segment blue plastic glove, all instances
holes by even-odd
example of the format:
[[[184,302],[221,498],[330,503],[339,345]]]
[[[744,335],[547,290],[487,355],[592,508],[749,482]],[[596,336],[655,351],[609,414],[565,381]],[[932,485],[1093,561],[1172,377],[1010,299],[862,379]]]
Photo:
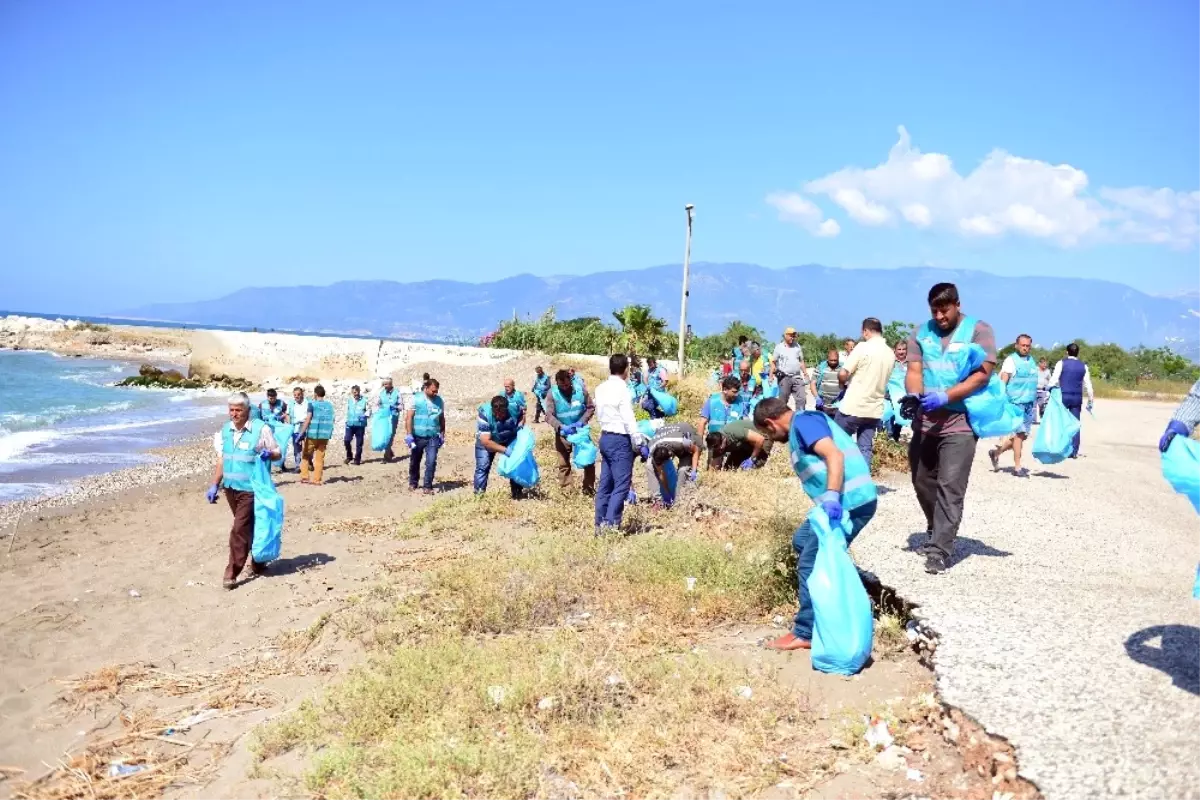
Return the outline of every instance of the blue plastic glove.
[[[749,458],[741,463],[740,468],[742,470],[752,470],[756,468],[756,463],[753,458]]]
[[[688,473],[687,477],[690,482],[694,483],[698,481],[699,476],[699,472],[694,469],[690,469]]]
[[[631,489],[628,493],[626,500],[626,503],[632,505],[636,505],[637,501],[637,496],[635,491]]]
[[[259,458],[263,461],[268,463],[273,460],[271,451],[265,449],[259,452]]]
[[[578,426],[573,424],[571,425],[566,425],[561,427],[560,431],[560,435],[564,438],[568,437],[575,434],[578,430]]]
[[[929,392],[921,395],[920,400],[921,408],[924,413],[928,413],[939,409],[948,404],[948,396],[946,392]]]
[[[821,397],[821,395],[817,395],[817,401],[813,408],[816,408],[818,411],[825,407],[825,398]]]
[[[211,505],[217,503],[219,491],[219,485],[214,483],[209,488],[206,493],[206,498]]]
[[[818,497],[818,503],[825,512],[829,518],[830,522],[836,525],[840,522],[843,512],[839,492],[827,491]]]
[[[639,448],[639,454],[641,459],[643,463],[647,461],[650,456],[650,452],[649,447],[644,444]]]
[[[404,440],[407,447],[412,448],[415,444],[415,438],[411,435],[407,435]]]
[[[1178,420],[1171,420],[1168,424],[1163,435],[1160,439],[1159,448],[1161,452],[1166,452],[1175,436],[1180,435],[1186,437],[1190,435],[1188,428],[1184,423]]]
[[[506,457],[511,457],[512,453],[512,447],[510,444],[505,450],[503,454]]]

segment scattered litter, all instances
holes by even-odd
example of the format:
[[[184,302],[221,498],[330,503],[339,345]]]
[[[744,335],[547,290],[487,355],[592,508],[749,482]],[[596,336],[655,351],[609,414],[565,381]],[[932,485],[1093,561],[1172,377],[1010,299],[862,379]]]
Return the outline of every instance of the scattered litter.
[[[921,783],[924,779],[922,773],[918,770],[913,768],[908,768],[906,774],[907,779],[911,781]]]
[[[1014,796],[1012,792],[1001,792],[997,790],[993,792],[992,800],[1013,800]]]
[[[128,593],[130,597],[135,598],[140,598],[141,596],[140,592],[135,589],[130,589]]]
[[[612,673],[607,676],[606,681],[607,685],[612,686],[620,685],[625,683],[625,679],[618,673]]]
[[[736,694],[744,699],[751,699],[753,694],[752,688],[748,686],[741,686],[736,689]]]
[[[685,577],[686,588],[686,592],[690,593],[694,591],[696,583],[696,577]]]
[[[772,619],[772,623],[776,626],[780,626],[784,624],[784,619],[782,615],[775,615]]]
[[[844,750],[849,749],[849,745],[843,741],[837,738],[831,738],[828,742],[829,747],[836,750]]]
[[[898,746],[893,744],[887,747],[876,756],[876,763],[887,769],[893,770],[906,769],[908,764],[904,756],[909,752],[908,748]]]
[[[921,637],[915,620],[911,620],[906,624],[905,635],[909,642],[915,642]]]
[[[124,777],[135,774],[148,768],[144,765],[129,765],[118,762],[111,762],[108,771],[108,776],[114,778]]]
[[[732,556],[734,549],[734,544],[731,542],[726,542],[724,546],[724,551],[728,556]]]
[[[864,740],[872,747],[877,747],[881,749],[885,749],[893,745],[894,739],[888,729],[886,721],[876,718],[871,718],[868,722],[867,729],[864,735]]]
[[[94,592],[94,589],[88,589],[84,591],[86,592],[84,593],[90,593]]]
[[[537,705],[537,708],[544,711],[553,709],[556,705],[556,701],[554,697],[545,697],[540,699]]]
[[[207,708],[182,719],[175,723],[174,729],[182,731],[187,730],[194,726],[202,723],[217,717],[220,713],[217,709]]]
[[[786,763],[788,760],[788,754],[786,753],[782,753],[778,756],[778,760]]]
[[[498,706],[503,703],[507,695],[507,690],[505,687],[497,685],[492,685],[487,688],[487,694],[492,703]]]

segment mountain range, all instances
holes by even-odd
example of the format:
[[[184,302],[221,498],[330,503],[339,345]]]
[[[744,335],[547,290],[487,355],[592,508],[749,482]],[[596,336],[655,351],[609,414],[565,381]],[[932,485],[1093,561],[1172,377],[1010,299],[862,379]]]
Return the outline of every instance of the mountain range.
[[[991,322],[1001,343],[1027,331],[1042,346],[1079,338],[1094,342],[1171,347],[1194,358],[1200,349],[1200,294],[1154,297],[1122,284],[1086,278],[1040,277],[1005,277],[978,271],[928,268],[848,269],[809,265],[773,269],[751,264],[700,263],[692,265],[688,320],[699,335],[718,331],[735,319],[754,325],[773,337],[789,325],[812,332],[857,335],[862,317],[918,322],[929,317],[925,300],[929,287],[942,280],[958,284],[964,312]],[[611,322],[611,311],[631,303],[648,304],[674,328],[679,319],[681,265],[573,276],[540,277],[524,274],[488,283],[437,280],[409,283],[386,281],[343,281],[331,285],[241,289],[223,297],[201,302],[157,304],[118,312],[115,316],[181,323],[443,340],[470,338],[495,329],[502,319],[537,317],[552,305],[559,319],[596,316]]]

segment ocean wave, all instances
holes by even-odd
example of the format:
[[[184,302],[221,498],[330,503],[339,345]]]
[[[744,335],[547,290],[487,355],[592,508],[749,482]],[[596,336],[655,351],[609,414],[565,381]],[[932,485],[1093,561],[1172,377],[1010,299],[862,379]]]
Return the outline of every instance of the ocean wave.
[[[0,473],[31,467],[38,467],[58,465],[77,465],[102,464],[116,467],[137,465],[158,460],[156,456],[133,453],[80,453],[26,452],[17,460],[7,460],[0,457]]]
[[[59,432],[47,430],[38,430],[34,431],[20,431],[0,436],[0,462],[13,461],[35,447],[46,444],[63,436]]]
[[[27,483],[14,483],[0,484],[0,503],[10,502],[23,499],[52,496],[66,491],[67,486],[46,483],[31,482]]]
[[[84,408],[74,404],[50,407],[38,412],[9,412],[0,414],[0,435],[41,429],[82,416],[90,416],[98,414],[113,414],[133,409],[132,401],[118,401]]]

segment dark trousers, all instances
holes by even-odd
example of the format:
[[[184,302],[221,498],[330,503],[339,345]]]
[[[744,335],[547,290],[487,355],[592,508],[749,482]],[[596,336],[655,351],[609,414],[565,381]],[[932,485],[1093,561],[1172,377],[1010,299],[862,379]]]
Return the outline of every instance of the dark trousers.
[[[572,468],[571,457],[574,446],[556,431],[554,445],[558,460],[559,486],[566,487],[571,483]],[[582,468],[582,492],[586,495],[594,495],[596,488],[596,468],[594,464]]]
[[[299,469],[303,458],[304,443],[307,436],[294,431],[292,439],[294,457],[297,471]],[[298,423],[295,430],[298,431],[299,425]],[[281,469],[284,467],[283,463],[281,460]]]
[[[786,402],[790,396],[794,401],[794,408],[797,412],[805,410],[807,383],[803,375],[785,375],[779,382],[779,398]]]
[[[229,559],[223,580],[230,581],[236,580],[244,567],[250,555],[254,531],[254,493],[249,491],[242,491],[226,488],[225,496],[233,514],[233,521],[229,537]],[[262,568],[255,564],[256,571]]]
[[[595,525],[616,528],[621,524],[624,504],[631,487],[634,456],[630,435],[607,432],[603,432],[600,439],[599,446],[602,465],[599,483],[595,499]]]
[[[835,417],[835,422],[845,432],[855,438],[860,452],[870,467],[872,459],[874,439],[880,424],[880,420],[850,416],[838,411]]]
[[[927,553],[937,553],[948,559],[953,554],[955,542],[962,517],[964,500],[978,439],[972,432],[942,436],[920,432],[918,421],[914,426],[914,435],[909,447],[909,459],[913,486],[927,523],[927,529],[932,531],[931,538],[922,550]]]
[[[486,491],[492,466],[494,461],[498,454],[488,450],[477,442],[475,446],[475,467],[473,483],[474,492],[481,495]],[[523,495],[521,485],[510,479],[510,491],[513,499],[521,499]]]
[[[344,436],[344,443],[346,459],[353,459],[355,464],[361,464],[362,452],[366,427],[365,425],[346,425]],[[351,444],[353,440],[355,446],[353,455],[351,451]]]
[[[648,390],[640,402],[641,407],[646,410],[651,419],[662,419],[666,416],[651,393]]]
[[[1064,403],[1065,407],[1077,420],[1081,420],[1082,404],[1068,404]],[[1072,443],[1072,448],[1071,457],[1077,457],[1080,449],[1081,437],[1078,431],[1073,438]]]
[[[808,588],[807,581],[812,572],[819,547],[819,542],[807,519],[796,531],[793,538],[793,548],[797,556],[797,567],[799,606],[794,621],[793,634],[801,639],[811,642],[814,622],[814,613]],[[867,504],[848,512],[851,530],[847,538],[847,544],[851,543],[873,517],[877,507],[877,502],[873,500]]]
[[[422,455],[425,459],[424,480],[421,488],[432,491],[440,442],[438,436],[428,437],[414,436],[414,446],[411,448],[409,468],[409,483],[410,489],[417,489],[421,473]]]
[[[541,398],[535,396],[536,407],[535,414],[535,424],[541,421],[541,419],[544,414],[544,410],[542,400]]]
[[[729,450],[725,452],[723,458],[722,469],[731,470],[735,470],[740,469],[741,465],[754,454],[754,445],[749,442],[743,442],[732,446]]]
[[[383,461],[387,463],[395,459],[393,448],[395,441],[395,437],[399,421],[399,415],[393,414],[391,418],[391,436],[388,441],[387,445],[384,450]]]

